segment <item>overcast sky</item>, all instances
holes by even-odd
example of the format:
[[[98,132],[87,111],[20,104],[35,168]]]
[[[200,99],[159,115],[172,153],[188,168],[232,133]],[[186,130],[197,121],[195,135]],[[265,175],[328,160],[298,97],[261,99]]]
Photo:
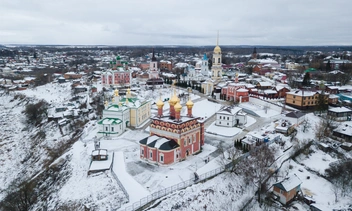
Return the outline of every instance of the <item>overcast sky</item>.
[[[120,45],[215,45],[218,29],[220,34],[219,45],[352,45],[352,0],[201,0],[71,0],[0,0],[0,44],[25,44]]]

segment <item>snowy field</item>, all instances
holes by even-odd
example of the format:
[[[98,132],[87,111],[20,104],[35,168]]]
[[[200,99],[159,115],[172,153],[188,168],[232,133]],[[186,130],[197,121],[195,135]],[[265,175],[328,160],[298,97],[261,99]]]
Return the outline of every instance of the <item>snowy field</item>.
[[[66,82],[68,83],[57,84],[59,83],[49,83],[39,87],[31,89],[28,89],[20,91],[16,91],[16,93],[23,94],[27,95],[25,96],[33,97],[38,99],[42,99],[46,101],[51,104],[56,105],[69,101],[72,97],[71,92],[72,94],[71,83]]]
[[[242,129],[235,127],[229,127],[219,126],[215,125],[215,122],[214,122],[207,128],[206,128],[205,132],[209,133],[213,135],[217,135],[229,137],[232,137],[242,132]]]
[[[335,157],[338,155],[331,153],[331,155],[320,150],[315,146],[313,146],[310,148],[313,152],[307,155],[302,154],[296,158],[297,161],[312,170],[317,172],[322,175],[326,174],[325,173],[325,170],[329,168],[329,164],[339,160]],[[334,157],[330,156],[332,155],[336,156]]]
[[[218,111],[219,111],[222,106],[221,104],[212,102],[205,99],[202,100],[194,103],[193,110],[192,109],[193,116],[198,117],[202,117],[205,119],[207,119],[213,115]],[[181,115],[187,115],[187,109],[185,106],[182,108]]]
[[[250,102],[247,102],[239,104],[239,107],[249,110],[257,114],[258,116],[263,117],[271,117],[275,116],[280,115],[280,112],[277,111],[269,108],[264,108],[264,106],[258,105]]]

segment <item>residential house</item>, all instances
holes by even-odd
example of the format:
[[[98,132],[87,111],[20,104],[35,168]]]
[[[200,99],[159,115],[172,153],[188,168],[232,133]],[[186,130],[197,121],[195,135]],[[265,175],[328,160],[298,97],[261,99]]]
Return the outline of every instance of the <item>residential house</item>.
[[[305,118],[305,114],[300,111],[293,111],[291,112],[286,114],[284,118],[285,119],[291,122],[296,126],[297,126],[303,122]]]
[[[289,135],[293,132],[294,132],[295,129],[294,124],[293,124],[289,121],[288,120],[280,119],[275,122],[275,131],[279,133],[281,133],[285,135]]]
[[[280,98],[284,98],[286,97],[286,93],[290,91],[288,88],[283,86],[278,85],[274,87],[274,89],[277,93],[277,97]]]
[[[292,201],[297,194],[301,191],[301,187],[302,181],[295,175],[293,175],[288,178],[287,178],[280,182],[273,185],[273,191],[275,195],[279,196],[279,201],[283,204],[285,205]]]
[[[328,103],[329,94],[316,92],[312,91],[296,90],[298,91],[287,92],[286,95],[286,103],[287,105],[301,109],[311,109],[315,107],[318,103],[319,99],[318,99],[320,95],[323,95],[325,104],[329,104]]]
[[[351,120],[352,110],[349,109],[345,107],[336,107],[328,109],[328,111],[327,115],[331,117],[336,121],[349,121]]]
[[[260,81],[260,83],[259,81],[256,85],[256,88],[262,90],[270,89],[272,88],[272,84],[269,82]]]
[[[339,96],[332,94],[329,95],[328,103],[329,105],[333,105],[332,106],[337,104],[339,99]]]
[[[333,135],[339,139],[343,141],[344,141],[352,143],[352,126],[348,124],[342,124],[337,127],[337,128],[333,130]]]

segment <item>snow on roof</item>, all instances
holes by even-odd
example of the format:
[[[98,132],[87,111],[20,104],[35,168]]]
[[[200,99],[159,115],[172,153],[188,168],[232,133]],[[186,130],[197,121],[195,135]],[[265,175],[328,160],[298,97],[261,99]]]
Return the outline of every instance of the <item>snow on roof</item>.
[[[274,90],[264,90],[264,93],[267,94],[275,94],[278,92]]]
[[[346,112],[351,112],[352,110],[349,109],[345,107],[335,107],[328,110],[331,112],[339,113]]]
[[[230,115],[228,114],[234,115],[241,111],[243,109],[239,107],[232,107],[234,108],[228,107],[226,107],[224,108],[218,112],[216,113],[219,114],[225,114]]]
[[[282,188],[286,191],[288,192],[289,191],[293,189],[303,183],[302,182],[296,175],[294,175],[286,179],[279,183],[274,184],[274,186],[275,186],[281,189]]]
[[[246,89],[241,88],[236,91],[238,92],[248,92],[248,90]]]
[[[308,91],[296,90],[298,91],[287,92],[287,94],[290,94],[298,96],[314,96],[314,95],[318,93],[316,92]]]
[[[148,137],[146,145],[150,144],[152,142],[160,138],[161,137],[159,137],[155,135]]]
[[[93,150],[92,153],[93,156],[98,155],[107,155],[107,149],[96,149],[98,150]]]
[[[337,95],[331,94],[329,95],[329,99],[339,98]]]
[[[279,91],[285,87],[278,85],[275,87],[277,91]]]
[[[335,132],[349,136],[352,136],[352,127],[350,125],[344,124],[345,125],[341,125],[336,129],[333,131]]]
[[[265,82],[261,81],[260,83],[259,81],[260,86],[270,86],[273,85],[269,82]]]
[[[155,148],[159,149],[161,145],[169,141],[169,140],[165,138],[161,138],[157,140],[154,146]]]

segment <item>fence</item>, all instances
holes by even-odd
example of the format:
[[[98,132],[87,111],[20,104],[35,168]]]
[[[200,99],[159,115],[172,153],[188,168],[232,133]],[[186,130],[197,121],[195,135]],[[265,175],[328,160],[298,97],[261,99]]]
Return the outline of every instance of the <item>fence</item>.
[[[199,179],[195,180],[189,179],[191,180],[184,181],[182,182],[167,188],[155,192],[148,196],[143,198],[129,206],[124,209],[126,211],[132,211],[140,208],[160,198],[176,191],[180,190],[197,183],[204,181],[217,175],[225,171],[225,167],[221,167],[214,170],[207,172],[203,174],[199,175]]]

